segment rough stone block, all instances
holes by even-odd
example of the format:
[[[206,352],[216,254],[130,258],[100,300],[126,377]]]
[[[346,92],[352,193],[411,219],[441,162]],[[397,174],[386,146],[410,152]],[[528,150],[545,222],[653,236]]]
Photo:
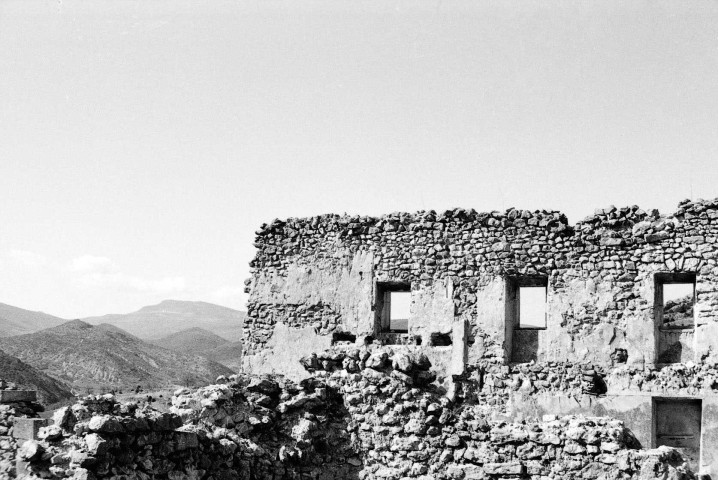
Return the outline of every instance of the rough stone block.
[[[16,418],[13,427],[13,436],[18,439],[27,440],[33,440],[38,438],[39,429],[47,425],[47,420],[39,418]]]
[[[488,463],[484,465],[484,469],[487,474],[494,475],[520,475],[524,473],[525,469],[524,465],[518,462],[512,462],[510,463]]]
[[[37,399],[37,392],[33,390],[0,390],[0,403],[23,402],[35,402]]]
[[[486,475],[484,471],[480,466],[474,465],[450,465],[447,470],[447,475],[451,478],[461,478],[464,480],[474,480],[485,479]]]

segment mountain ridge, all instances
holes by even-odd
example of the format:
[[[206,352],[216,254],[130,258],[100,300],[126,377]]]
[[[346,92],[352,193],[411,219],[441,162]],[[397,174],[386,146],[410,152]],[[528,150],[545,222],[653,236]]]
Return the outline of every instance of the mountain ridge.
[[[3,303],[0,303],[0,337],[7,337],[29,333],[61,324],[68,320],[55,316],[39,311],[35,311],[29,310]]]
[[[165,300],[157,304],[145,306],[136,311],[125,314],[111,314],[87,317],[80,320],[92,325],[112,324],[144,340],[157,340],[171,334],[198,327],[217,335],[228,341],[239,341],[246,312],[202,301]],[[0,337],[10,337],[32,333],[66,323],[70,320],[37,311],[28,310],[6,304],[0,302]]]
[[[217,376],[232,374],[232,370],[223,365],[200,356],[178,353],[144,341],[114,325],[93,325],[82,320],[72,320],[57,326],[32,333],[6,338],[0,338],[0,349],[54,378],[77,388],[93,388],[100,385],[119,388],[140,385],[148,387],[212,382]]]
[[[246,316],[245,312],[202,301],[165,300],[157,304],[145,306],[136,311],[125,314],[108,314],[100,316],[82,318],[85,322],[95,325],[102,323],[108,323],[116,326],[144,340],[156,341],[170,334],[177,333],[195,327],[200,327],[217,335],[229,341],[237,341],[241,339],[242,326]]]

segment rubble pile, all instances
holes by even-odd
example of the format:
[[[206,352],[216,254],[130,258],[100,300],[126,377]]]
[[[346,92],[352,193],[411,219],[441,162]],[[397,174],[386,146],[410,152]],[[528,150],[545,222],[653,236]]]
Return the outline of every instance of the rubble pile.
[[[431,365],[423,353],[411,354],[386,348],[349,350],[341,355],[329,351],[304,360],[315,374],[298,384],[279,377],[237,375],[198,390],[180,389],[174,394],[170,413],[161,413],[147,406],[118,403],[112,395],[90,397],[55,413],[53,425],[41,429],[39,441],[27,441],[18,452],[31,478],[115,478],[138,479],[162,478],[317,479],[519,479],[543,480],[548,478],[585,479],[694,478],[676,450],[667,447],[651,450],[638,450],[636,440],[620,421],[602,417],[554,416],[523,422],[508,422],[490,418],[479,403],[453,403],[431,379]]]
[[[290,382],[233,376],[221,383],[196,390],[180,389],[172,399],[172,412],[160,412],[147,405],[141,406],[135,403],[119,403],[113,395],[89,396],[74,405],[56,411],[52,425],[41,429],[38,440],[31,440],[22,445],[17,455],[24,462],[26,478],[115,478],[138,479],[162,478],[179,479],[191,478],[222,479],[306,478],[356,478],[344,473],[357,468],[340,456],[347,436],[341,417],[342,408],[329,409],[330,397],[320,381],[305,382],[301,387]]]
[[[421,352],[414,355],[384,347],[371,352],[360,350],[359,361],[351,354],[331,360],[320,361],[317,375],[326,379],[327,384],[343,392],[345,404],[351,417],[349,427],[354,445],[362,452],[366,478],[387,479],[417,478],[488,479],[530,478],[535,480],[560,476],[571,479],[618,478],[651,478],[665,474],[677,478],[693,478],[678,452],[670,448],[643,450],[621,421],[600,417],[569,416],[562,418],[550,416],[537,420],[515,423],[493,419],[498,410],[496,404],[487,409],[485,403],[452,403],[435,384],[424,384],[422,372],[427,372],[427,359]],[[598,373],[583,366],[561,365],[568,374],[561,379],[578,393],[593,388],[593,379]],[[517,375],[543,375],[542,370],[523,364],[510,373]],[[329,357],[331,353],[317,355],[317,360]],[[505,388],[514,388],[508,380]],[[572,375],[576,382],[565,380]]]

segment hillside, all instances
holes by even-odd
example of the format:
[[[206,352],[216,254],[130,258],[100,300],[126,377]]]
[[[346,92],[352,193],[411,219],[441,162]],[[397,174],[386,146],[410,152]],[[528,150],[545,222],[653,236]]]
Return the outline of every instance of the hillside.
[[[227,367],[202,357],[174,352],[146,342],[113,325],[102,325],[94,326],[79,320],[74,320],[55,327],[30,334],[0,339],[0,348],[49,375],[65,382],[77,389],[104,388],[127,388],[139,385],[150,387],[178,384],[204,384],[214,381],[218,375],[227,375],[233,373]]]
[[[201,355],[205,355],[209,352],[223,345],[232,343],[227,340],[211,332],[199,327],[196,327],[172,334],[152,342],[153,343],[167,349],[190,354]]]
[[[5,337],[30,333],[43,329],[59,325],[67,321],[64,319],[40,312],[32,311],[0,303],[0,337]]]
[[[239,371],[240,369],[242,350],[242,343],[238,341],[236,342],[227,343],[205,353],[204,355],[211,360],[212,360],[226,366],[235,371]]]
[[[68,385],[66,385],[52,378],[17,358],[0,351],[0,374],[1,378],[9,382],[14,382],[21,388],[37,390],[40,402],[46,405],[58,402],[64,399],[72,398],[73,396]]]
[[[196,327],[200,327],[230,341],[239,341],[241,337],[241,332],[246,313],[228,308],[204,302],[166,300],[156,305],[146,306],[135,312],[124,314],[111,314],[98,317],[91,317],[82,319],[86,322],[95,325],[105,323],[114,325],[145,340],[158,340],[170,334],[176,333]]]

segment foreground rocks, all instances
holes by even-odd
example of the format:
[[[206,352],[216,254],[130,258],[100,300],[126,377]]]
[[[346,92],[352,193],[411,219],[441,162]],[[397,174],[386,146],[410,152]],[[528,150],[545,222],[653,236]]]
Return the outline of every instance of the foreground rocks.
[[[119,403],[110,395],[88,398],[55,413],[53,424],[40,431],[41,440],[26,442],[19,451],[28,478],[105,478],[146,479],[153,478],[324,479],[519,479],[544,480],[550,478],[583,479],[689,479],[695,476],[685,468],[681,454],[670,448],[639,450],[632,434],[617,419],[576,416],[557,418],[552,416],[513,423],[489,417],[479,402],[454,403],[447,398],[442,389],[432,382],[428,360],[419,355],[385,349],[350,351],[327,362],[325,353],[305,360],[315,375],[297,384],[280,377],[234,376],[195,391],[179,389],[173,398],[171,412],[160,412],[147,406]]]

